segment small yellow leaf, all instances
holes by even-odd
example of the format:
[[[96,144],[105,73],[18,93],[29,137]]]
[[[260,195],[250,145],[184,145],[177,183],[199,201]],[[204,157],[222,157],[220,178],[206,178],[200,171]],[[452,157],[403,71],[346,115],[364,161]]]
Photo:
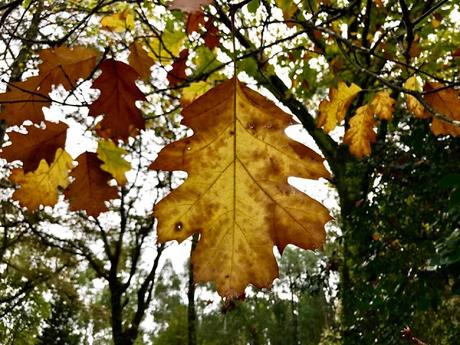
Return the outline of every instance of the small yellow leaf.
[[[56,151],[54,161],[49,165],[44,159],[40,161],[38,168],[35,171],[24,174],[23,169],[13,169],[10,180],[21,186],[13,193],[13,198],[19,201],[20,205],[29,209],[29,211],[36,210],[40,205],[49,206],[53,206],[57,203],[58,197],[58,187],[65,188],[69,185],[69,171],[72,167],[72,158],[67,152],[60,148]]]
[[[428,117],[430,117],[425,114],[423,105],[414,97],[411,95],[406,95],[406,102],[407,108],[415,117],[423,119]],[[407,89],[421,92],[421,87],[418,81],[417,80],[416,76],[412,76],[405,82],[403,86]]]
[[[346,111],[356,96],[362,89],[353,82],[349,88],[344,82],[340,81],[337,89],[331,88],[329,92],[329,99],[322,100],[319,107],[319,113],[317,121],[317,128],[323,127],[323,130],[327,133],[334,129],[345,117]]]
[[[205,93],[212,88],[212,84],[209,83],[205,81],[199,81],[197,82],[191,83],[189,86],[182,89],[181,105],[184,107],[191,103],[196,99]]]
[[[151,74],[150,69],[154,63],[153,59],[149,55],[145,49],[143,48],[142,44],[136,41],[132,43],[129,48],[130,54],[128,60],[131,67],[137,71],[143,80],[148,80]]]
[[[126,184],[127,180],[125,174],[127,171],[131,170],[131,164],[122,157],[124,155],[128,152],[124,149],[116,146],[113,141],[109,140],[102,140],[98,142],[97,155],[100,160],[105,163],[101,165],[101,169],[109,173],[114,177],[117,182],[119,186]]]
[[[360,158],[371,155],[371,143],[375,142],[376,136],[374,129],[375,122],[373,115],[372,106],[366,105],[358,108],[355,115],[350,120],[350,128],[346,131],[344,139],[345,144],[349,145],[349,150],[355,157]]]
[[[148,54],[155,62],[159,62],[163,64],[168,63],[172,63],[175,57],[177,57],[182,49],[183,43],[186,38],[186,34],[183,30],[179,30],[172,32],[166,29],[161,36],[161,40],[157,37],[153,38],[149,41]]]
[[[441,21],[435,18],[433,18],[431,22],[432,27],[435,29],[436,29],[441,25]]]
[[[107,30],[115,32],[121,32],[134,29],[135,25],[134,20],[134,16],[133,11],[129,9],[122,10],[123,11],[106,16],[102,17],[101,22],[102,27]]]
[[[390,95],[387,91],[379,91],[373,98],[370,104],[373,108],[374,113],[381,119],[389,121],[392,119],[393,112],[393,108],[395,103],[395,101]]]

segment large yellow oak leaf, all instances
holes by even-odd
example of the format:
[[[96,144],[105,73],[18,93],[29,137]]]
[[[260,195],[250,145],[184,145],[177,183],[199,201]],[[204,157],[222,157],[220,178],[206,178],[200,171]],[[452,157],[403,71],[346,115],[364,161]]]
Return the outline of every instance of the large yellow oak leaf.
[[[425,94],[424,96],[425,102],[436,111],[444,115],[448,118],[452,120],[460,121],[460,103],[459,92],[452,88],[445,88],[438,91],[434,91],[444,87],[441,83],[435,82],[427,82],[424,87]],[[460,136],[460,127],[449,123],[438,118],[434,117],[431,126],[431,131],[436,135],[445,135]]]
[[[63,122],[55,123],[45,121],[46,127],[40,128],[33,125],[25,127],[28,130],[26,134],[15,132],[7,132],[12,145],[2,148],[0,156],[10,162],[17,160],[22,161],[24,171],[29,172],[35,170],[43,158],[49,165],[53,162],[56,150],[65,147],[66,138],[68,126]]]
[[[21,206],[25,207],[30,211],[36,210],[40,205],[49,206],[54,206],[57,202],[59,188],[66,188],[69,183],[69,171],[72,167],[72,158],[67,152],[60,148],[56,151],[54,161],[49,165],[45,160],[41,160],[38,167],[35,171],[24,174],[23,169],[13,169],[9,179],[14,183],[21,186],[13,194],[13,199],[18,200]]]
[[[344,143],[348,144],[350,152],[357,158],[361,158],[365,156],[369,156],[372,152],[371,143],[375,142],[376,138],[376,134],[374,130],[375,121],[373,117],[373,111],[372,106],[366,105],[358,108],[355,115],[350,120],[350,127],[346,132],[344,138]]]
[[[231,298],[241,295],[248,283],[259,287],[268,287],[278,275],[278,268],[273,252],[274,245],[281,251],[290,243],[306,249],[318,248],[323,244],[325,237],[324,225],[330,218],[327,209],[318,202],[288,184],[288,176],[296,176],[313,179],[330,176],[323,164],[323,158],[310,149],[286,136],[284,131],[293,118],[261,95],[245,86],[235,79],[231,79],[214,88],[185,108],[183,112],[183,124],[193,129],[193,136],[175,142],[162,149],[151,168],[171,171],[182,170],[188,172],[188,177],[184,183],[155,206],[154,215],[158,221],[158,242],[174,240],[181,242],[196,232],[201,234],[200,239],[192,257],[195,281],[215,281],[220,296]]]
[[[20,82],[14,82],[9,86],[9,90],[4,93],[0,94],[0,103],[2,106],[2,110],[0,113],[0,118],[6,121],[7,125],[10,126],[21,125],[24,121],[29,120],[34,123],[40,123],[44,118],[44,114],[42,108],[49,106],[51,102],[48,96],[49,90],[42,92],[41,84],[42,78],[35,76]]]
[[[43,61],[39,66],[39,77],[42,78],[41,87],[44,91],[50,91],[52,86],[61,84],[66,90],[71,90],[75,88],[78,80],[88,78],[95,68],[98,52],[90,48],[78,46],[72,48],[61,46],[60,47],[47,49],[40,51],[39,56]]]
[[[124,9],[126,10],[102,17],[100,22],[102,27],[107,30],[115,32],[121,32],[134,29],[135,25],[134,16],[134,12],[129,9]]]
[[[76,159],[78,166],[73,170],[71,174],[75,179],[68,187],[65,191],[65,195],[70,203],[70,210],[85,210],[88,215],[96,217],[101,213],[108,210],[105,201],[117,198],[118,194],[117,188],[113,186],[109,186],[108,181],[113,177],[108,173],[101,169],[102,160],[101,162],[95,153],[89,152],[85,152]]]
[[[348,87],[344,82],[339,81],[337,89],[331,88],[329,92],[329,99],[322,100],[319,107],[319,113],[317,121],[317,128],[323,127],[323,130],[327,133],[334,129],[345,118],[346,112],[356,96],[361,91],[360,87],[353,83]]]

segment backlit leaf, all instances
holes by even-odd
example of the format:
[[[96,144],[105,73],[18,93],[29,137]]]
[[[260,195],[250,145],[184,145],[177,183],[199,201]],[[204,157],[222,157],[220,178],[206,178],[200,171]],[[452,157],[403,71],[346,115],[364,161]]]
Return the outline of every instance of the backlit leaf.
[[[190,84],[189,86],[182,89],[181,105],[184,107],[188,105],[193,102],[193,101],[199,97],[204,94],[212,88],[212,84],[209,83],[205,81],[198,81],[200,82],[195,82]]]
[[[370,103],[373,109],[374,114],[376,114],[380,119],[390,121],[392,118],[395,101],[390,95],[387,91],[380,91],[375,95]]]
[[[132,10],[126,9],[122,11],[111,15],[105,16],[101,19],[101,26],[105,29],[115,32],[122,32],[127,30],[131,30],[135,27],[134,19],[134,15]]]
[[[67,152],[60,148],[56,151],[54,160],[50,166],[45,160],[41,160],[38,168],[34,171],[25,174],[23,169],[13,169],[9,179],[21,187],[13,193],[13,199],[18,200],[21,206],[25,207],[30,211],[36,210],[40,205],[49,206],[53,206],[57,203],[58,197],[58,188],[65,188],[69,185],[68,173],[72,166],[72,159]]]
[[[24,171],[27,172],[35,170],[43,158],[50,165],[54,159],[57,148],[64,148],[68,126],[64,123],[59,123],[45,122],[46,126],[45,129],[34,126],[26,126],[27,134],[15,132],[7,132],[12,144],[3,148],[0,156],[10,162],[17,160],[22,161]]]
[[[349,120],[350,127],[346,132],[344,138],[344,143],[348,144],[350,152],[356,157],[359,158],[370,155],[372,151],[371,147],[371,143],[375,142],[376,136],[374,129],[375,121],[373,117],[373,110],[371,106],[367,105],[358,108],[355,115]]]
[[[334,129],[345,117],[346,111],[356,96],[361,91],[360,87],[353,83],[348,87],[344,82],[340,81],[337,89],[333,88],[330,88],[328,100],[322,100],[319,107],[319,113],[317,121],[317,128],[323,127],[323,130],[327,133]]]
[[[99,124],[99,134],[106,138],[127,140],[131,136],[135,136],[139,130],[145,128],[145,122],[140,110],[135,105],[135,100],[145,100],[145,96],[136,85],[135,81],[139,76],[137,72],[130,66],[122,62],[111,59],[101,62],[100,67],[102,73],[94,82],[92,86],[101,90],[99,98],[90,105],[89,115],[96,116],[104,114],[103,120]]]
[[[125,173],[131,169],[131,164],[122,157],[128,152],[125,149],[118,147],[110,140],[101,140],[98,144],[97,153],[97,157],[104,163],[101,165],[101,169],[109,173],[114,177],[120,187],[127,183]]]
[[[459,92],[452,88],[446,88],[434,93],[433,90],[444,87],[441,83],[435,82],[427,82],[424,87],[424,91],[430,93],[425,93],[424,96],[426,103],[438,112],[453,120],[460,121],[460,103]],[[436,135],[445,135],[460,136],[460,127],[449,123],[433,116],[431,127],[431,131]]]
[[[413,96],[411,95],[406,95],[406,102],[407,108],[415,117],[423,119],[429,117],[429,115],[425,113],[423,105]],[[407,89],[417,91],[421,91],[421,87],[418,81],[417,80],[416,76],[412,76],[404,83],[404,87]]]
[[[101,213],[109,210],[104,202],[118,197],[117,187],[107,185],[112,176],[101,168],[102,161],[97,157],[96,153],[86,152],[77,157],[78,166],[73,170],[71,174],[75,179],[68,187],[65,191],[65,195],[70,203],[70,210],[85,210],[87,214],[96,217]]]
[[[154,63],[153,59],[149,56],[147,52],[143,47],[141,43],[136,41],[131,44],[129,48],[130,54],[128,60],[130,65],[140,76],[144,80],[148,80],[151,75],[151,71],[150,69]]]
[[[167,78],[171,86],[174,86],[186,80],[187,76],[186,75],[186,69],[187,65],[186,64],[189,54],[189,53],[188,49],[185,49],[180,52],[179,57],[175,59],[174,63],[172,64],[172,68],[168,73]]]
[[[259,287],[268,287],[278,274],[278,268],[273,252],[273,245],[281,251],[290,243],[306,249],[317,248],[323,244],[325,236],[324,225],[330,218],[327,210],[319,203],[288,184],[288,175],[314,179],[330,176],[323,164],[323,158],[310,149],[286,136],[284,130],[292,122],[292,118],[263,96],[232,79],[214,88],[183,110],[183,124],[193,129],[195,135],[170,144],[162,150],[151,168],[171,171],[182,170],[188,172],[188,178],[184,183],[155,206],[154,214],[158,221],[158,240],[162,242],[173,240],[182,241],[198,231],[201,236],[192,258],[195,280],[200,281],[215,281],[220,295],[231,298],[242,294],[249,283]]]
[[[166,30],[161,34],[161,39],[157,37],[154,38],[149,41],[149,48],[148,53],[151,58],[155,61],[164,64],[171,63],[178,55],[181,50],[186,37],[185,33],[180,30],[172,31]]]

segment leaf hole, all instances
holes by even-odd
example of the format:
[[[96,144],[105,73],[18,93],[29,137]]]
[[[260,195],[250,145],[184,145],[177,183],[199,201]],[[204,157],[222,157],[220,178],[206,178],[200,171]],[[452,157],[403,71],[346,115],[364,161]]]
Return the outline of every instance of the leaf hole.
[[[176,222],[175,225],[175,231],[179,232],[183,230],[183,223],[181,222]]]

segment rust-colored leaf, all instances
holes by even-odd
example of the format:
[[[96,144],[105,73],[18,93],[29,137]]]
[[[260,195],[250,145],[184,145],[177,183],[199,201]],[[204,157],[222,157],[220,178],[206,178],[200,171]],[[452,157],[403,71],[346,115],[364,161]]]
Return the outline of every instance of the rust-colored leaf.
[[[99,53],[92,49],[78,46],[70,48],[61,45],[61,47],[42,50],[39,55],[43,62],[39,66],[39,75],[42,79],[41,86],[44,92],[50,92],[52,85],[61,85],[67,90],[74,89],[78,80],[88,78],[94,69],[96,64],[96,59]]]
[[[197,281],[215,281],[220,295],[231,298],[241,295],[248,284],[253,284],[258,287],[268,287],[278,275],[278,268],[273,252],[273,246],[277,246],[281,252],[289,242],[305,249],[319,248],[325,240],[324,224],[330,219],[327,209],[319,203],[288,184],[288,176],[296,176],[313,179],[330,176],[323,164],[323,158],[310,149],[286,136],[284,130],[291,123],[292,118],[263,96],[245,86],[233,78],[214,88],[183,110],[183,124],[194,130],[193,136],[170,144],[162,150],[151,168],[171,171],[177,170],[187,171],[188,177],[184,183],[155,206],[154,214],[158,221],[158,240],[162,242],[173,240],[182,241],[198,231],[201,236],[192,257],[194,276]]]
[[[178,9],[184,12],[190,12],[188,13],[199,11],[201,11],[201,6],[207,5],[211,3],[213,1],[211,0],[173,0],[169,6],[170,9]]]
[[[460,121],[460,103],[459,92],[452,88],[445,88],[436,92],[432,91],[444,87],[441,83],[435,82],[427,82],[424,86],[425,95],[424,96],[426,103],[436,111],[453,120]],[[460,127],[449,123],[438,118],[434,117],[431,126],[431,131],[436,135],[445,135],[460,136]]]
[[[199,31],[200,26],[204,26],[205,24],[205,17],[203,12],[201,11],[196,11],[189,14],[187,20],[186,29],[187,35],[190,35],[191,33]]]
[[[219,32],[217,28],[214,24],[214,21],[212,17],[208,18],[207,22],[205,24],[205,33],[203,37],[206,48],[207,47],[212,50],[213,49],[219,46]]]
[[[68,187],[65,191],[65,195],[70,203],[70,210],[76,211],[84,209],[89,216],[97,217],[100,213],[109,210],[104,202],[113,199],[118,198],[118,192],[116,187],[108,186],[108,181],[112,179],[111,175],[101,169],[102,162],[99,160],[96,153],[86,152],[77,157],[78,166],[74,168],[71,174],[75,179]]]
[[[372,152],[371,143],[375,142],[376,138],[376,134],[374,130],[375,121],[373,117],[373,111],[371,106],[366,105],[358,108],[355,115],[350,120],[350,128],[346,132],[344,138],[344,143],[348,144],[350,152],[357,158],[361,158],[365,156],[369,156]]]
[[[99,134],[106,138],[127,140],[131,136],[135,136],[139,130],[145,128],[145,122],[140,110],[135,105],[135,100],[145,100],[145,96],[136,85],[135,81],[139,76],[137,72],[130,66],[122,62],[111,59],[101,62],[100,67],[102,74],[93,82],[93,87],[100,89],[101,93],[98,99],[90,105],[89,115],[96,116],[104,114],[104,118],[99,124]]]
[[[46,126],[44,129],[34,126],[27,126],[27,134],[15,132],[7,132],[12,144],[2,149],[0,156],[10,162],[17,160],[23,161],[23,168],[26,173],[35,170],[43,158],[49,165],[53,162],[56,150],[59,148],[64,148],[66,139],[67,130],[68,126],[64,123],[60,122],[59,123],[45,122]]]
[[[185,49],[180,52],[179,57],[175,59],[172,65],[172,69],[168,72],[167,78],[169,82],[170,86],[174,86],[186,80],[187,77],[186,72],[186,64],[189,54],[189,53],[188,49]]]
[[[31,77],[21,82],[15,82],[10,85],[7,92],[0,94],[0,103],[2,106],[2,110],[0,113],[0,118],[6,121],[7,125],[10,126],[21,125],[24,121],[29,120],[34,123],[40,123],[44,118],[44,114],[42,108],[51,105],[47,92],[42,92],[41,83],[42,78],[38,76]]]
[[[25,207],[30,211],[36,210],[40,205],[49,206],[53,206],[57,203],[59,188],[65,188],[69,185],[68,177],[68,173],[72,166],[72,159],[67,152],[60,148],[55,153],[53,162],[49,165],[45,160],[41,160],[37,170],[25,174],[23,169],[13,169],[9,178],[14,183],[20,186],[13,194],[13,199],[18,200],[21,206]]]
[[[151,72],[150,68],[154,65],[154,60],[148,55],[147,51],[143,48],[142,44],[136,41],[131,44],[129,48],[130,52],[129,58],[128,60],[130,65],[140,76],[143,80],[147,80],[151,77]]]

